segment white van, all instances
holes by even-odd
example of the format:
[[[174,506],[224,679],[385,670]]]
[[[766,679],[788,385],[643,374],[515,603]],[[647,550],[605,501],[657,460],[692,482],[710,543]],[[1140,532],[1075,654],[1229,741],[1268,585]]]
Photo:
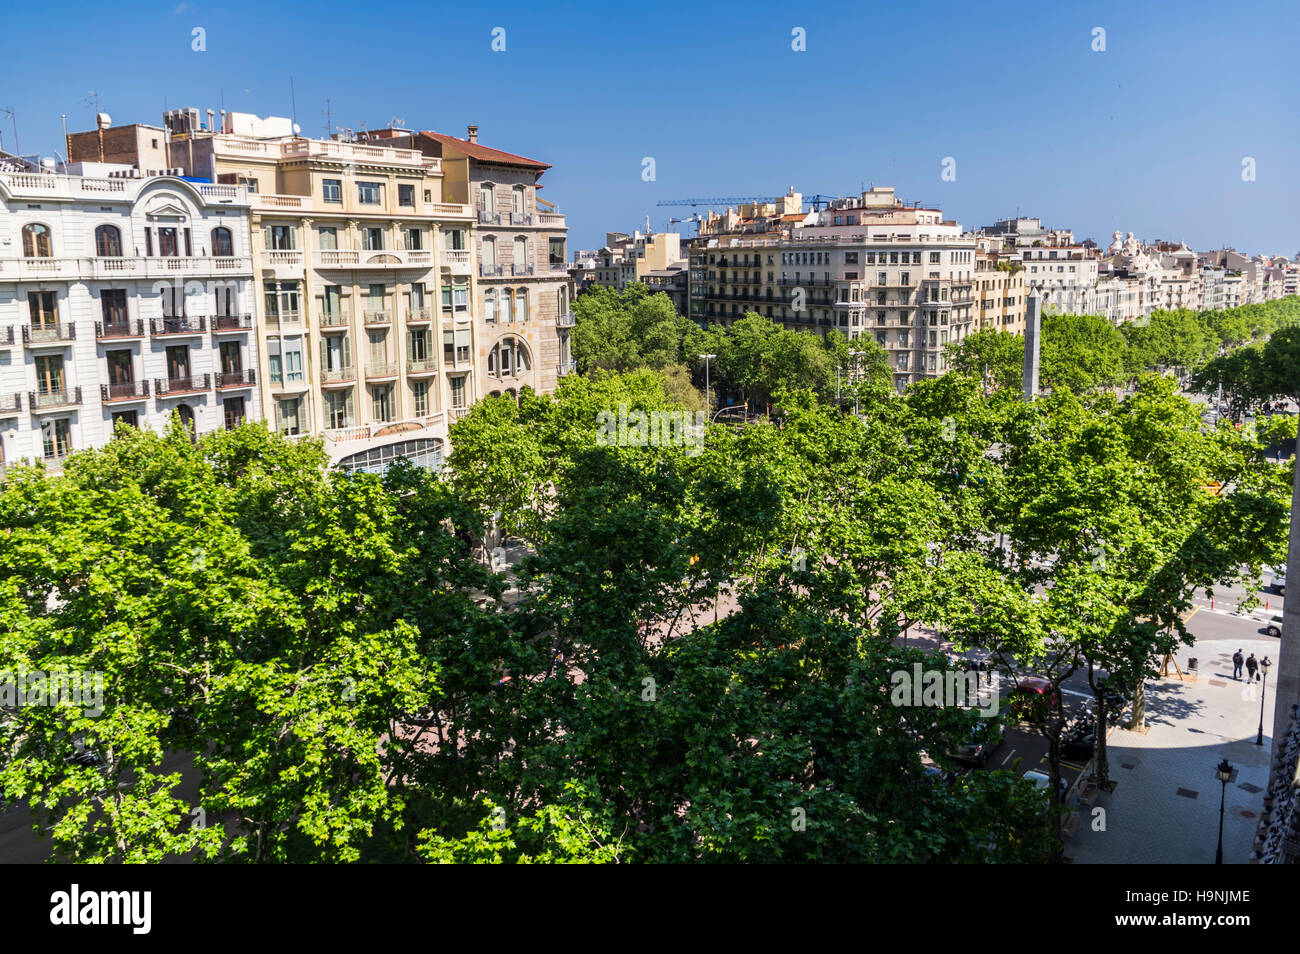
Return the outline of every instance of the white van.
[[[1286,575],[1287,569],[1285,565],[1273,567],[1271,588],[1281,594],[1285,594]]]

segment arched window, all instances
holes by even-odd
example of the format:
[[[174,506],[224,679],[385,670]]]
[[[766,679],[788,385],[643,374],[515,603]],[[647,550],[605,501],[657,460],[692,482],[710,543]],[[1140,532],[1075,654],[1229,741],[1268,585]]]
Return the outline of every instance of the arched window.
[[[523,215],[525,211],[525,191],[523,185],[515,185],[512,190],[512,212],[517,215]]]
[[[496,295],[495,291],[484,291],[484,317],[486,321],[492,322],[496,320]]]
[[[528,309],[527,292],[523,288],[516,290],[515,297],[515,320],[522,322],[526,321],[528,317]]]
[[[528,251],[526,238],[522,236],[516,236],[513,241],[513,263],[516,274],[525,274],[524,268],[528,263]]]
[[[504,323],[508,323],[512,321],[512,306],[513,294],[511,289],[507,288],[502,290],[501,297],[501,310],[500,320]]]
[[[511,336],[503,339],[491,351],[488,356],[488,372],[491,376],[499,378],[513,376],[527,372],[531,364],[528,350],[522,339]]]
[[[495,212],[494,186],[490,183],[480,183],[478,199],[478,207],[480,211],[489,214]]]
[[[106,224],[98,226],[95,230],[96,255],[100,257],[122,257],[121,232],[116,226]]]
[[[490,235],[482,239],[481,248],[481,255],[484,274],[494,274],[496,263],[496,245],[495,238]]]
[[[232,231],[226,227],[215,227],[211,233],[211,254],[215,257],[231,257],[235,254],[233,250]]]
[[[23,226],[22,233],[24,256],[29,258],[38,257],[52,257],[52,249],[51,232],[46,225],[38,223],[31,223]]]
[[[196,425],[194,411],[189,405],[183,404],[177,405],[177,412],[182,423],[189,432],[192,439],[196,436]]]

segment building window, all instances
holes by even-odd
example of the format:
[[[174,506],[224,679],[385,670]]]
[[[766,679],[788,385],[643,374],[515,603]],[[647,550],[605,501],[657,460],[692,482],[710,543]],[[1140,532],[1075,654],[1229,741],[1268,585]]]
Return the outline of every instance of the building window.
[[[523,185],[515,185],[512,190],[512,212],[516,215],[523,215],[525,211],[525,191]]]
[[[413,404],[413,411],[416,416],[424,416],[429,413],[428,396],[428,383],[424,381],[417,381],[411,383],[411,389]]]
[[[37,390],[40,395],[56,394],[63,391],[65,386],[63,357],[59,355],[37,355],[34,362],[37,380]]]
[[[322,250],[338,250],[337,227],[323,226],[318,229],[318,235],[319,245]]]
[[[133,409],[113,412],[111,418],[112,429],[116,430],[118,423],[122,423],[138,429],[138,412]]]
[[[462,363],[467,363],[470,359],[470,331],[467,327],[460,329],[444,329],[444,364],[451,365]]]
[[[527,291],[522,288],[515,291],[515,320],[521,322],[527,321],[528,317],[528,310]]]
[[[52,257],[52,242],[50,229],[46,225],[38,223],[32,223],[24,226],[22,230],[23,251],[24,257],[32,258],[36,257],[41,258]]]
[[[283,435],[297,435],[301,433],[300,411],[301,407],[301,398],[288,398],[276,400],[276,426],[279,433]]]
[[[234,256],[232,233],[228,227],[217,227],[212,230],[211,239],[212,255],[216,257],[230,257]]]
[[[172,227],[161,227],[158,229],[159,243],[159,255],[162,257],[179,257],[179,248],[176,228]]]
[[[101,225],[96,228],[94,233],[96,249],[96,255],[100,257],[122,257],[121,233],[117,227],[110,225]]]
[[[363,230],[363,249],[368,250],[382,250],[385,248],[384,237],[384,229],[380,227],[368,227]]]
[[[294,227],[286,225],[273,225],[267,231],[267,247],[272,250],[292,250],[296,249],[295,231]]]
[[[383,187],[382,183],[374,182],[358,182],[358,200],[361,205],[382,205],[382,195]]]
[[[44,292],[28,292],[28,300],[30,320],[33,330],[54,330],[58,321],[56,296],[54,292],[46,291]]]
[[[480,211],[491,213],[495,211],[494,188],[492,184],[488,183],[481,183],[479,188],[478,197],[478,207]]]
[[[451,405],[453,409],[463,409],[466,405],[466,390],[465,385],[466,377],[463,375],[449,378],[450,395]]]
[[[414,184],[398,184],[399,193],[398,204],[403,207],[414,207]]]
[[[371,388],[373,412],[373,420],[380,422],[391,422],[394,418],[393,385],[382,385]]]
[[[507,337],[494,347],[488,357],[488,373],[498,377],[508,376],[525,373],[529,370],[530,362],[528,349],[520,338]]]
[[[333,429],[338,429],[352,426],[352,390],[343,391],[329,391],[325,392],[327,426]]]
[[[61,459],[71,453],[71,444],[70,423],[69,419],[62,418],[42,421],[41,426],[43,450],[43,455],[46,460]]]
[[[333,203],[342,203],[342,180],[338,179],[323,179],[322,183],[323,201]]]
[[[223,403],[223,418],[225,428],[229,430],[238,427],[245,419],[245,402],[243,397],[233,397],[226,399]]]

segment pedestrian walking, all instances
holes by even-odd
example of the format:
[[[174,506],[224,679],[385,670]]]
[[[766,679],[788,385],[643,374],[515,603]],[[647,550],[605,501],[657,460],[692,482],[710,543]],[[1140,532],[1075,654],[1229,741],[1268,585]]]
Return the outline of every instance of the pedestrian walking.
[[[1254,652],[1247,657],[1245,664],[1248,675],[1248,681],[1255,681],[1257,678],[1258,662],[1255,657]]]
[[[1232,658],[1233,666],[1233,679],[1240,681],[1244,660],[1240,647],[1234,654]]]

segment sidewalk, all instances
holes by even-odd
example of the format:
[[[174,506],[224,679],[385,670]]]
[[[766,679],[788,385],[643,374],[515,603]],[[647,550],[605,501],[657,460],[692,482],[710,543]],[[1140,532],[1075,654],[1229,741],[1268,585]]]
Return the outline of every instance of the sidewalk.
[[[1268,775],[1271,749],[1272,685],[1264,709],[1264,745],[1254,745],[1260,717],[1260,694],[1245,698],[1246,683],[1232,680],[1231,654],[1240,644],[1244,654],[1277,655],[1277,641],[1260,639],[1238,643],[1216,642],[1182,650],[1177,660],[1186,673],[1188,656],[1198,657],[1199,679],[1181,682],[1176,675],[1147,683],[1147,734],[1118,729],[1109,736],[1108,756],[1111,779],[1119,784],[1111,794],[1102,794],[1093,808],[1080,806],[1078,828],[1065,843],[1065,856],[1078,864],[1214,864],[1217,843],[1221,786],[1214,771],[1225,756],[1237,772],[1227,786],[1223,837],[1225,865],[1248,863]],[[1093,831],[1097,807],[1104,808],[1105,831]]]

